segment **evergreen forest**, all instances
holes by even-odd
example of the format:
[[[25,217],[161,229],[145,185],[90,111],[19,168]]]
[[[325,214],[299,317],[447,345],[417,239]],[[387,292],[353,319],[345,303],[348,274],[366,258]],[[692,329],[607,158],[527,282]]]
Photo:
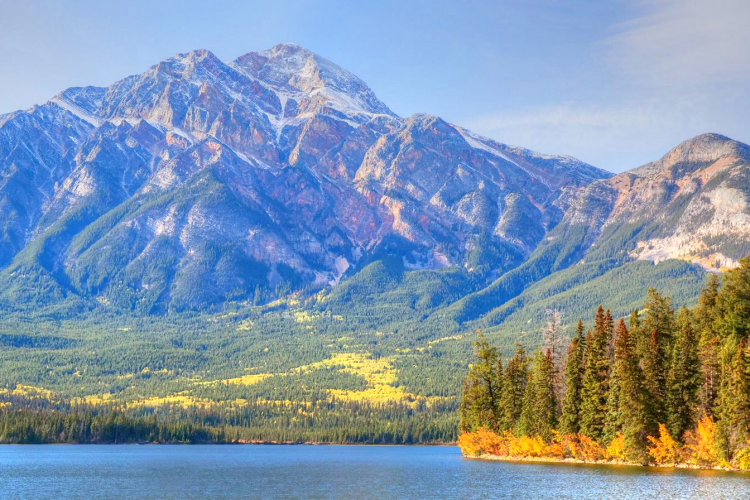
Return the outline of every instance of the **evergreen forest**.
[[[460,445],[466,455],[621,463],[750,469],[750,258],[744,258],[738,268],[711,277],[694,308],[675,308],[670,298],[651,288],[642,308],[633,311],[628,317],[618,318],[600,305],[591,325],[579,321],[572,340],[560,335],[559,315],[552,314],[543,332],[544,346],[531,354],[521,345],[508,360],[480,333],[475,345],[475,360],[464,382],[460,414]]]

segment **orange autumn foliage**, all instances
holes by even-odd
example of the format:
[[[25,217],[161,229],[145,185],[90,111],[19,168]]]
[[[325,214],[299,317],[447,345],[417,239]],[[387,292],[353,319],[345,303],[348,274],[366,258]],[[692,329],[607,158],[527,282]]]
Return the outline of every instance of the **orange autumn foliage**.
[[[610,457],[622,460],[626,459],[625,453],[626,449],[625,436],[620,432],[618,432],[616,437],[615,437],[607,448],[607,452]]]
[[[591,438],[582,434],[578,434],[579,451],[583,460],[589,462],[595,462],[609,458],[606,449],[600,444]]]
[[[507,453],[507,447],[503,438],[496,433],[486,428],[480,428],[476,431],[463,433],[459,436],[458,443],[464,454],[472,456],[479,456],[487,454],[496,455],[503,455]]]
[[[557,431],[553,431],[553,438],[551,443],[547,445],[545,456],[556,458],[566,458],[566,450],[563,444],[563,436]]]
[[[748,446],[740,450],[737,454],[734,461],[737,467],[744,470],[750,470],[750,438],[747,442]]]
[[[678,457],[679,447],[677,442],[671,435],[665,424],[659,424],[659,439],[648,435],[648,439],[652,442],[654,446],[648,448],[649,453],[658,465],[675,465],[678,461]]]
[[[555,432],[551,443],[546,443],[542,437],[515,436],[508,431],[501,435],[481,427],[478,431],[462,433],[459,437],[458,443],[465,455],[472,456],[492,455],[518,459],[533,458],[573,459],[588,462],[595,462],[608,459],[610,456],[605,448],[587,436],[574,434],[564,435]]]
[[[509,452],[508,455],[512,457],[525,458],[536,458],[545,456],[545,453],[547,446],[543,439],[539,436],[532,438],[533,437],[523,436],[519,437],[511,436],[508,443]]]
[[[698,423],[697,430],[686,432],[686,443],[685,448],[686,462],[701,466],[710,466],[725,465],[721,457],[717,434],[716,424],[712,417],[704,416]]]
[[[479,457],[489,455],[513,459],[542,459],[547,458],[557,460],[571,459],[589,463],[595,463],[610,460],[627,461],[625,436],[620,432],[607,448],[587,436],[580,434],[561,434],[555,431],[550,442],[546,442],[542,437],[516,436],[506,430],[502,435],[485,428],[481,428],[475,431],[461,433],[457,442],[465,456]],[[716,424],[712,418],[705,417],[699,421],[696,431],[686,433],[687,444],[681,448],[663,424],[659,426],[659,437],[648,436],[652,444],[647,450],[657,465],[675,465],[679,463],[687,463],[705,467],[728,466],[721,458],[717,435]],[[738,468],[750,470],[750,440],[748,446],[740,451],[733,461]]]

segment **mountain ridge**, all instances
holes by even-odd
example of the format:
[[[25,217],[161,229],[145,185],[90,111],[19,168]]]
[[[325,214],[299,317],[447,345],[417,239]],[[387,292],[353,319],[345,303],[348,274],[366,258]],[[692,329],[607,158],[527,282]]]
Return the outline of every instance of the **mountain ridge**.
[[[170,306],[177,285],[191,291],[177,307],[202,308],[207,303],[220,304],[230,296],[253,295],[259,286],[269,298],[306,286],[318,287],[334,283],[382,251],[402,253],[411,269],[468,265],[469,254],[480,268],[509,269],[519,264],[562,217],[565,191],[611,174],[569,157],[538,154],[483,138],[431,115],[395,116],[358,77],[300,46],[283,44],[266,51],[250,52],[227,64],[205,49],[179,54],[106,87],[79,87],[65,90],[46,103],[3,120],[4,130],[12,119],[37,122],[9,133],[0,168],[19,167],[34,174],[23,181],[41,190],[41,195],[15,200],[16,189],[4,193],[4,210],[11,221],[25,214],[23,234],[7,230],[1,260],[12,269],[35,265],[72,293],[133,309],[140,300],[158,309]],[[217,190],[232,199],[224,209],[194,194],[189,205],[154,206],[151,198],[185,196],[203,172],[227,187]],[[54,169],[39,154],[28,154],[20,164],[9,156],[20,142],[45,144],[45,154],[54,153]],[[188,283],[214,279],[218,268],[225,282],[207,298]],[[215,209],[247,221],[230,232],[211,211]],[[48,144],[39,131],[52,126],[52,136],[67,136],[66,144]],[[126,254],[118,248],[120,239],[140,245],[138,253]],[[158,269],[166,260],[173,263],[146,280],[135,269]],[[488,248],[479,248],[479,233],[488,235]],[[169,239],[164,255],[149,254]],[[124,215],[113,227],[107,224],[113,213]],[[102,240],[83,244],[93,233]]]
[[[597,277],[637,261],[681,260],[709,271],[735,266],[743,251],[749,253],[746,170],[750,147],[718,134],[702,134],[680,144],[659,160],[616,175],[564,155],[547,155],[498,142],[426,113],[399,118],[355,75],[299,45],[281,44],[267,50],[247,53],[226,64],[206,49],[176,55],[108,86],[67,88],[46,103],[0,117],[0,211],[7,219],[0,247],[0,279],[9,285],[0,298],[7,309],[47,301],[39,289],[58,300],[74,297],[93,307],[144,313],[189,310],[221,310],[229,302],[267,303],[294,292],[327,290],[351,278],[375,260],[396,256],[406,272],[453,269],[465,274],[462,296],[438,311],[464,325],[484,319],[496,325],[497,307],[512,307],[556,273],[581,267],[581,276]]]

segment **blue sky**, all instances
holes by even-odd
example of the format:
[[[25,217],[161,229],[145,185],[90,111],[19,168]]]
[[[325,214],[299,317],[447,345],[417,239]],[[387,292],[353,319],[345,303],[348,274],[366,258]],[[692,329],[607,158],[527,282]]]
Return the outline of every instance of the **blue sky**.
[[[0,114],[43,102],[68,86],[106,85],[179,52],[206,47],[225,60],[284,42],[299,43],[346,68],[363,78],[389,107],[402,116],[425,111],[503,142],[550,153],[566,153],[606,169],[619,172],[658,158],[681,141],[703,132],[717,132],[750,143],[750,0],[647,0],[341,1],[240,1],[148,0],[110,1],[0,0]]]

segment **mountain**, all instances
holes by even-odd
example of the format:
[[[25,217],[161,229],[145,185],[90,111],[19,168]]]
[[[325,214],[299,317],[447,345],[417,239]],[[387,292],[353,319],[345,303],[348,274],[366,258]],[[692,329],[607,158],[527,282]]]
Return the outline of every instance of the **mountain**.
[[[622,227],[627,224],[644,224],[632,255],[637,258],[657,262],[667,259],[674,258],[696,263],[710,270],[738,266],[738,259],[750,253],[750,214],[748,210],[750,147],[717,134],[706,134],[684,142],[659,161],[624,174],[610,181],[618,196],[604,225]],[[661,206],[657,218],[648,210]]]
[[[750,253],[750,146],[717,134],[705,134],[681,143],[658,161],[578,188],[562,221],[548,234],[528,260],[484,289],[468,295],[450,307],[451,314],[461,322],[483,319],[482,324],[518,328],[530,319],[543,317],[545,308],[562,308],[574,314],[605,302],[623,315],[639,305],[648,287],[655,286],[669,292],[680,303],[691,303],[697,296],[705,273],[736,267],[740,258]]]
[[[518,342],[533,350],[541,344],[541,328],[550,308],[562,311],[564,329],[604,305],[618,318],[641,306],[650,286],[670,296],[676,306],[694,304],[708,273],[732,267],[750,250],[750,147],[717,134],[706,134],[684,142],[656,162],[616,175],[566,156],[546,155],[502,144],[431,115],[396,116],[358,77],[300,46],[286,44],[224,62],[206,50],[180,54],[108,87],[72,88],[33,108],[0,117],[0,413],[25,406],[68,409],[82,401],[90,411],[119,405],[149,420],[159,412],[182,429],[189,413],[210,426],[243,423],[226,438],[356,442],[433,442],[454,440],[459,393],[479,327],[507,356]]]
[[[431,115],[396,116],[358,77],[303,47],[285,43],[266,51],[250,52],[227,64],[205,49],[177,55],[107,87],[70,88],[40,106],[0,117],[0,211],[4,219],[0,244],[0,305],[6,310],[102,310],[119,313],[160,314],[170,311],[222,311],[234,305],[262,305],[295,295],[326,297],[322,309],[386,306],[417,329],[435,323],[454,332],[476,327],[509,331],[544,316],[543,308],[563,306],[572,314],[593,309],[590,302],[608,302],[623,315],[641,299],[648,281],[671,291],[679,303],[694,300],[705,273],[733,266],[750,250],[748,198],[750,147],[720,135],[706,134],[682,143],[658,161],[615,175],[566,156],[545,155],[495,142]],[[369,326],[374,328],[387,317],[380,309]]]
[[[0,117],[0,211],[4,221],[0,243],[1,280],[6,291],[0,298],[7,309],[65,299],[143,313],[220,309],[229,301],[265,302],[299,289],[312,290],[333,286],[383,256],[399,256],[407,269],[464,268],[488,281],[524,263],[563,218],[575,192],[611,174],[569,157],[543,155],[497,143],[431,115],[397,116],[358,77],[300,46],[283,44],[266,51],[251,52],[227,64],[205,49],[178,55],[106,87],[70,88],[41,105]]]

